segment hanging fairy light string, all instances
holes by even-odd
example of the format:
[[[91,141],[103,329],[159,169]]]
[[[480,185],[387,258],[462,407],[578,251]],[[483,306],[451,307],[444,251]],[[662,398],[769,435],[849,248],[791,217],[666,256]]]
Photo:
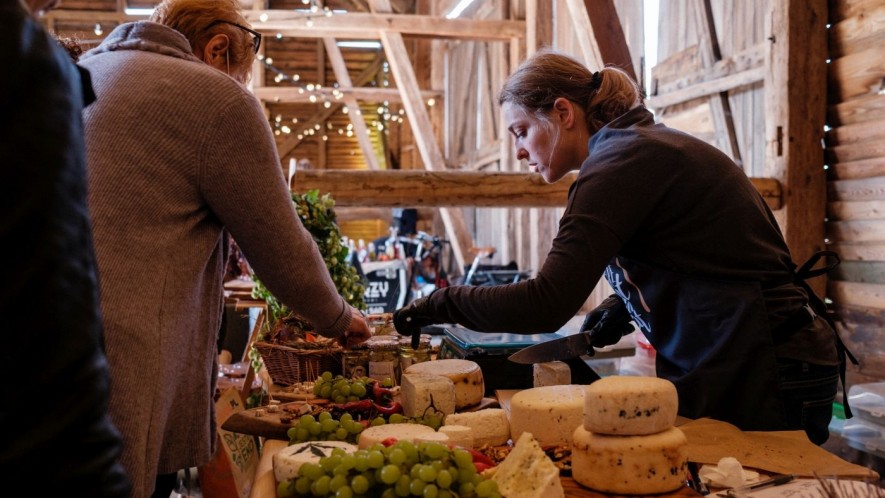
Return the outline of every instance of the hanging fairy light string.
[[[321,103],[324,108],[328,109],[343,98],[344,94],[338,87],[337,81],[330,87],[325,87],[318,83],[304,83],[298,73],[290,74],[273,64],[273,59],[259,54],[256,58],[266,69],[274,74],[273,81],[280,86],[297,87],[300,94],[307,93],[309,103]],[[299,140],[315,135],[322,131],[322,126],[317,123],[297,131],[292,128],[299,123],[298,117],[284,118],[281,114],[277,114],[269,121],[276,136],[295,134]],[[376,108],[378,119],[371,121],[370,125],[380,131],[385,130],[388,122],[402,124],[404,119],[405,111],[401,108],[397,111],[391,111],[389,101],[385,101]],[[385,61],[382,66],[382,75],[381,86],[389,87],[389,65]],[[353,137],[353,124],[348,124],[346,128],[337,128],[337,134]],[[327,141],[328,135],[334,128],[331,123],[327,123],[327,132],[322,134],[322,140]],[[349,107],[343,104],[339,112],[345,115],[349,114]],[[428,103],[429,107],[433,105],[432,99]]]
[[[298,73],[290,74],[275,65],[273,59],[260,54],[255,58],[264,65],[265,70],[273,74],[272,80],[279,86],[297,87],[299,94],[307,93],[309,102],[320,103],[324,108],[329,109],[343,98],[344,94],[339,90],[337,81],[330,87],[325,87],[318,83],[304,83]],[[336,130],[338,135],[354,136],[353,126],[350,122],[346,127],[335,129],[331,122],[327,122],[325,131],[320,124],[305,123],[300,130],[295,131],[299,121],[298,117],[285,118],[280,114],[276,114],[269,120],[275,135],[295,135],[299,140],[320,134],[322,140],[327,141],[329,134]],[[376,109],[377,117],[367,124],[381,132],[386,132],[389,123],[400,124],[404,123],[405,109],[391,110],[389,101],[385,100]],[[346,13],[346,11],[334,11],[325,6],[321,8],[316,0],[302,0],[302,4],[309,5],[309,9],[295,9],[297,13],[305,15],[307,28],[312,26],[312,16],[320,15],[329,17],[337,13]],[[389,87],[389,64],[385,61],[382,66],[380,85],[385,88]],[[348,105],[342,105],[340,111],[344,116],[349,114]],[[259,16],[259,21],[266,22],[269,18],[265,12]],[[431,97],[425,104],[431,108],[435,102]],[[279,41],[284,37],[280,32],[273,37]],[[372,81],[373,87],[378,83]],[[356,111],[362,113],[360,109]]]

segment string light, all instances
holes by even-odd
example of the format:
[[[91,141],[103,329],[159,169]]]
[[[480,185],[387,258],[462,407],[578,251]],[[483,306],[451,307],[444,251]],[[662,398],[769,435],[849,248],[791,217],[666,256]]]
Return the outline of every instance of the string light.
[[[344,97],[344,93],[338,89],[338,83],[334,83],[330,92],[323,92],[323,85],[319,83],[302,83],[300,74],[288,74],[273,64],[273,59],[262,54],[258,54],[255,59],[262,64],[266,70],[274,73],[272,79],[278,85],[296,87],[298,94],[309,93],[308,100],[314,104],[321,102],[323,108],[330,109],[333,103],[329,97],[329,93],[334,100],[338,101]],[[370,126],[382,132],[387,129],[386,123],[391,122],[399,124],[403,123],[404,108],[392,112],[386,100],[382,105],[377,107],[376,111],[380,120],[373,121]],[[283,119],[281,115],[276,115],[271,122],[275,135],[279,136],[283,134],[289,135],[293,133],[292,127],[282,123]],[[309,127],[296,135],[299,141],[314,135],[322,129],[320,124],[315,124],[313,128]],[[389,66],[386,60],[382,65],[381,80],[381,86],[388,87],[389,83],[388,78]],[[348,124],[346,130],[338,128],[336,133],[350,137],[354,137],[353,124]],[[344,115],[348,115],[351,111],[348,106],[343,105],[340,112]],[[363,114],[362,109],[357,107],[353,110],[359,117]],[[265,12],[258,17],[263,22],[269,18]],[[325,15],[330,16],[334,12],[324,7]],[[290,119],[293,125],[299,123],[299,119],[295,117]],[[432,107],[435,103],[434,99],[429,99],[427,105]],[[334,130],[332,122],[327,122],[327,129]],[[282,39],[282,33],[275,33],[275,39]],[[273,101],[278,103],[282,100],[278,97],[273,97]],[[326,142],[329,136],[323,133],[322,138]],[[309,4],[312,0],[302,0],[305,5]],[[377,84],[372,82],[373,87]]]
[[[96,23],[94,30],[94,32],[96,36],[100,36],[103,34],[103,30],[101,25],[100,23]]]

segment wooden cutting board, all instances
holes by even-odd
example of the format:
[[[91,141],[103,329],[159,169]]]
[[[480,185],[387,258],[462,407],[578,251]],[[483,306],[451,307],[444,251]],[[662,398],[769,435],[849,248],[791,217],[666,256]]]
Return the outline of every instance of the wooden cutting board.
[[[303,413],[307,413],[309,409],[306,401],[296,401],[287,403],[280,403],[278,412],[268,412],[267,407],[255,408],[235,413],[222,424],[221,428],[227,431],[263,437],[269,439],[290,441],[287,432]],[[317,404],[326,400],[312,400]]]
[[[314,405],[328,404],[327,400],[316,398],[311,395],[311,399],[307,401],[299,400],[279,404],[279,411],[272,413],[267,411],[267,407],[255,408],[235,413],[222,424],[221,428],[228,431],[278,440],[289,440],[287,432],[297,421],[301,414],[306,412],[307,408],[303,408],[308,402]],[[479,404],[469,408],[463,411],[474,411],[487,408],[495,408],[499,406],[498,401],[493,398],[483,398]],[[278,392],[274,398],[283,398]]]

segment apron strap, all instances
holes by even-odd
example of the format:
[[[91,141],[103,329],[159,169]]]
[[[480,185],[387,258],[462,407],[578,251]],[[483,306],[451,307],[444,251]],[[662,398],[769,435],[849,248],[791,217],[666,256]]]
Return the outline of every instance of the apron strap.
[[[814,312],[825,319],[834,332],[839,360],[840,380],[843,387],[843,404],[846,417],[851,419],[853,415],[848,400],[848,391],[846,381],[847,360],[856,366],[859,364],[854,355],[848,350],[837,331],[836,321],[842,321],[833,310],[828,309],[825,302],[811,289],[805,280],[822,275],[834,269],[841,261],[837,253],[830,251],[817,251],[796,271],[796,282],[805,289],[809,297],[809,304]],[[821,268],[812,269],[824,257],[834,258],[834,262],[826,264]]]

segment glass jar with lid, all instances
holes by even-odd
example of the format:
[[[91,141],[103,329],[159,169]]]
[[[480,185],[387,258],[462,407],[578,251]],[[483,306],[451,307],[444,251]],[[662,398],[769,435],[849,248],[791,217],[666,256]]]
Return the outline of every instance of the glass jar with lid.
[[[412,364],[431,360],[431,336],[428,334],[421,334],[418,348],[414,350],[411,346],[411,337],[401,337],[399,340],[399,353],[400,371],[403,372]]]
[[[399,384],[399,359],[398,355],[399,343],[398,337],[394,336],[375,336],[366,341],[368,348],[368,376],[379,381],[389,378],[395,383]]]
[[[342,370],[345,378],[361,378],[369,376],[369,350],[366,342],[353,346],[343,352],[342,361],[343,366]]]

